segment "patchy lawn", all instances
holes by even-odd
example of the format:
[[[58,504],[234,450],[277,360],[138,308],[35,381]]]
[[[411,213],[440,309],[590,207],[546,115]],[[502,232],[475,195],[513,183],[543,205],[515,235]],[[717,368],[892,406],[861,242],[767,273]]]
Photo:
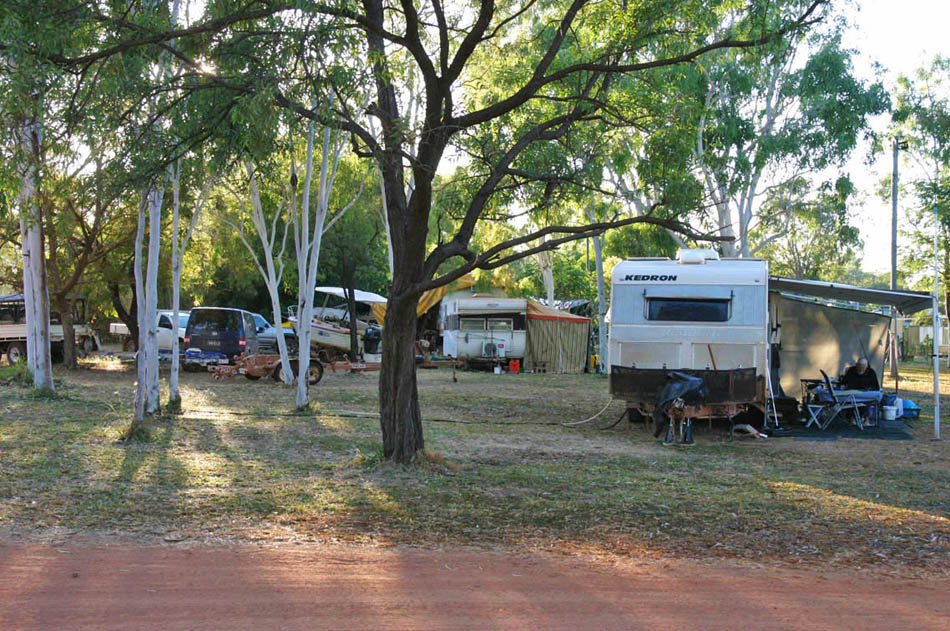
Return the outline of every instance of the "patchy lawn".
[[[61,541],[73,536],[114,537],[150,542],[187,540],[200,542],[329,540],[379,544],[463,545],[536,549],[611,556],[690,556],[866,568],[903,574],[946,573],[950,565],[950,441],[931,441],[932,407],[927,367],[906,367],[902,388],[925,412],[912,430],[915,441],[842,440],[830,442],[728,440],[722,427],[698,425],[695,448],[663,447],[642,427],[599,430],[619,417],[623,405],[614,401],[597,421],[576,428],[558,425],[591,417],[607,403],[606,378],[594,376],[459,374],[455,384],[450,370],[421,370],[419,380],[429,458],[423,467],[405,468],[380,462],[375,375],[328,374],[313,391],[320,407],[311,415],[292,414],[293,391],[269,380],[213,381],[209,375],[182,373],[183,412],[155,421],[148,443],[119,442],[130,421],[133,372],[114,361],[96,360],[77,373],[57,372],[62,384],[56,397],[39,399],[14,382],[0,386],[0,540]]]

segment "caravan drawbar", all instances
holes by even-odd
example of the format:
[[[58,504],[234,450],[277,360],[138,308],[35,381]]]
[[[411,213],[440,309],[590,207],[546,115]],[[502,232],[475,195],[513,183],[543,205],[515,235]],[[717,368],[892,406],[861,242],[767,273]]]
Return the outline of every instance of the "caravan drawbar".
[[[629,407],[651,416],[672,370],[701,378],[705,384],[704,402],[682,411],[691,418],[730,418],[751,407],[765,410],[769,353],[769,325],[768,266],[766,261],[750,259],[721,259],[714,250],[683,250],[679,251],[676,260],[651,258],[625,260],[613,269],[609,327],[610,392],[615,399],[625,400]]]

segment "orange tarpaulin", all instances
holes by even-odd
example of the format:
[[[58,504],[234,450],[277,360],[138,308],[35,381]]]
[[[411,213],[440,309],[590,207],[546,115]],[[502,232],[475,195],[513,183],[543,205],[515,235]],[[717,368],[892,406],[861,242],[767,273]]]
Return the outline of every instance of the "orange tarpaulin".
[[[587,365],[590,323],[589,318],[552,308],[530,299],[527,303],[526,349],[524,366],[533,371],[560,373],[579,373],[584,371]]]
[[[476,282],[473,274],[466,274],[452,283],[424,292],[420,298],[417,308],[417,316],[421,316],[427,312],[443,298],[448,292],[473,286]],[[371,303],[372,312],[378,323],[382,325],[385,320],[387,303]]]
[[[529,299],[527,302],[527,317],[533,319],[550,320],[576,322],[589,322],[590,318],[574,314],[546,306],[538,302]]]

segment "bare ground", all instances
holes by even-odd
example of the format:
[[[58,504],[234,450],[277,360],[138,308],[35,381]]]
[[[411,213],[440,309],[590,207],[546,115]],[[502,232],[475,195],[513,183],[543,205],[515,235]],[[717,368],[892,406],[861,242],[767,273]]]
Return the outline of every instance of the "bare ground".
[[[328,374],[312,393],[318,404],[311,414],[292,413],[292,391],[269,381],[213,381],[208,374],[184,374],[182,413],[155,419],[150,440],[131,444],[118,440],[128,425],[133,376],[125,365],[101,360],[76,373],[59,372],[63,387],[56,398],[36,398],[16,386],[0,386],[0,629],[68,629],[566,628],[947,629],[950,583],[950,443],[929,441],[929,418],[911,428],[912,442],[845,440],[834,442],[729,440],[722,428],[699,426],[693,449],[663,448],[642,427],[606,429],[623,409],[616,401],[593,423],[568,428],[558,424],[588,418],[606,403],[606,381],[593,376],[459,374],[456,382],[449,371],[422,371],[419,378],[428,449],[436,453],[423,467],[403,468],[379,461],[375,375]],[[927,376],[920,370],[901,385],[928,411]]]
[[[322,545],[265,547],[191,548],[72,545],[64,548],[33,546],[0,546],[0,626],[12,629],[132,630],[137,629],[286,629],[651,629],[810,629],[948,629],[950,580],[921,582],[828,571],[705,565],[692,561],[602,563],[544,555],[522,555],[464,551]]]

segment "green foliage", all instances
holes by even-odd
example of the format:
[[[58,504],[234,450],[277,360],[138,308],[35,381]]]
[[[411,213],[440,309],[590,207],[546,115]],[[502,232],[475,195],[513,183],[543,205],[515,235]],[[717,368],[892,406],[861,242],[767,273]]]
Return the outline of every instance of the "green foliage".
[[[869,117],[890,110],[890,99],[881,83],[866,84],[853,76],[852,61],[855,51],[841,47],[841,22],[831,20],[828,26],[818,27],[805,37],[788,39],[755,49],[730,51],[710,56],[702,63],[706,72],[696,78],[694,89],[696,104],[693,121],[700,131],[701,148],[697,153],[708,194],[718,213],[714,226],[725,234],[735,233],[737,252],[747,256],[776,236],[775,223],[768,218],[770,210],[755,203],[765,185],[799,191],[802,178],[825,177],[821,171],[844,164],[862,136],[870,135]],[[821,195],[822,183],[808,184],[815,196]]]
[[[33,378],[27,366],[25,361],[20,361],[12,365],[4,363],[0,367],[0,382],[4,382],[7,384],[15,384],[20,386],[29,387],[33,385]]]
[[[907,246],[900,249],[901,267],[906,269],[912,281],[918,288],[932,290],[933,284],[935,209],[938,235],[937,261],[944,291],[950,278],[950,59],[937,56],[928,67],[919,68],[914,77],[900,77],[898,81],[897,108],[893,117],[892,132],[908,142],[904,165],[912,167],[910,178],[904,177],[903,195],[909,193],[915,203],[908,214],[908,228],[901,232]]]
[[[841,177],[836,181],[823,183],[815,194],[811,192],[807,181],[800,179],[782,187],[770,191],[763,204],[761,222],[753,233],[754,237],[766,238],[770,235],[780,235],[765,244],[758,254],[770,261],[770,271],[775,274],[800,279],[831,280],[840,281],[842,272],[857,263],[859,250],[862,246],[859,229],[852,224],[849,203],[855,189],[847,178]]]

